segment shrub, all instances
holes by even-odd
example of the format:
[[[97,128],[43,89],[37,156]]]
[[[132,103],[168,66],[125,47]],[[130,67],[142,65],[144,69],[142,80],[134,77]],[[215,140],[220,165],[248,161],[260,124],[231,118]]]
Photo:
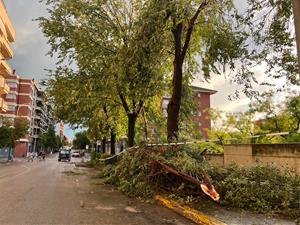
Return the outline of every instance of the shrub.
[[[215,182],[216,187],[222,197],[221,203],[228,205],[245,209],[250,209],[259,212],[267,212],[271,210],[279,211],[280,210],[295,209],[300,210],[300,177],[296,175],[291,171],[287,169],[283,171],[273,165],[259,165],[249,168],[241,168],[236,165],[232,165],[225,169],[211,169],[210,174]]]
[[[273,165],[260,165],[250,168],[241,168],[236,165],[232,165],[227,168],[212,166],[203,159],[199,146],[194,146],[152,147],[142,147],[138,149],[133,149],[121,155],[116,165],[108,165],[102,170],[101,175],[106,178],[106,182],[118,186],[121,191],[132,197],[147,198],[151,197],[156,193],[162,193],[184,198],[190,202],[192,198],[187,190],[197,192],[202,192],[197,186],[183,180],[170,174],[165,174],[153,177],[153,162],[157,160],[162,160],[179,172],[183,172],[200,180],[202,179],[204,174],[209,174],[213,181],[214,185],[221,196],[221,204],[240,208],[253,210],[257,212],[283,211],[287,210],[289,217],[292,210],[295,216],[300,213],[300,177],[296,175],[290,170],[281,170]]]

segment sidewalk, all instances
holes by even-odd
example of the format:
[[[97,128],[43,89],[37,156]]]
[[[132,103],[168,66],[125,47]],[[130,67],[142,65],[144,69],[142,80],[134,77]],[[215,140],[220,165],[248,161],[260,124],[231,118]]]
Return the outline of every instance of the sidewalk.
[[[244,210],[224,207],[214,203],[206,201],[201,201],[194,206],[194,208],[206,214],[214,217],[230,225],[296,225],[296,222],[294,220],[288,219],[279,218],[278,216],[267,215],[254,213]]]

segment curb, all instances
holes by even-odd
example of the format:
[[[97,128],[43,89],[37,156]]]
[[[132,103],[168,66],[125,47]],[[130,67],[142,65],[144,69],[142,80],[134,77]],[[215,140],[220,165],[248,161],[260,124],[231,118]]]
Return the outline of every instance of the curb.
[[[192,221],[197,224],[202,225],[228,225],[220,221],[217,219],[204,214],[196,210],[184,205],[181,205],[173,201],[167,199],[162,196],[158,195],[155,195],[153,198],[158,201],[164,206],[170,209],[188,219]]]

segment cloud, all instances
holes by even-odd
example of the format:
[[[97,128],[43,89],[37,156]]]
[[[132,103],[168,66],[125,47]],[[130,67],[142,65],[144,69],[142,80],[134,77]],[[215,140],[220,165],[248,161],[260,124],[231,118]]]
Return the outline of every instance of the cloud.
[[[47,15],[46,11],[45,6],[40,3],[36,0],[15,0],[13,1],[7,1],[5,2],[9,16],[15,28],[16,32],[16,40],[13,46],[14,52],[14,56],[10,63],[13,69],[15,69],[20,76],[28,78],[33,78],[40,81],[46,77],[47,73],[45,69],[55,68],[55,59],[51,59],[50,57],[45,55],[49,50],[46,39],[38,26],[38,22],[33,20],[41,16]]]

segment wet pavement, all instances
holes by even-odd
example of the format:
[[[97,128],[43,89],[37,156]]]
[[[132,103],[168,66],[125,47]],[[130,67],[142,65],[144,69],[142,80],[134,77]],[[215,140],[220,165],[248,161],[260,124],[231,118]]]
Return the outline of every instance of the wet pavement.
[[[75,167],[75,162],[80,162],[81,158],[73,159],[71,163],[65,162],[58,162],[55,154],[53,158],[42,161],[27,162],[23,160],[17,160],[16,162],[7,164],[0,164],[0,225],[5,224],[87,224],[114,225],[188,225],[193,223],[165,208],[159,205],[143,203],[137,200],[128,198],[113,187],[104,184],[102,180],[96,177],[97,171],[91,169]],[[200,211],[216,218],[230,225],[294,225],[295,221],[268,217],[268,216],[255,214],[239,210],[226,209],[223,207],[214,207],[210,204],[201,204]]]
[[[17,162],[6,165],[0,165],[0,224],[90,224],[113,225],[141,225],[166,224],[173,225],[193,224],[180,216],[165,208],[159,205],[152,205],[128,198],[112,187],[104,184],[100,179],[91,178],[89,169],[83,168],[76,168],[74,163],[60,162],[55,157],[46,161],[24,162]]]

